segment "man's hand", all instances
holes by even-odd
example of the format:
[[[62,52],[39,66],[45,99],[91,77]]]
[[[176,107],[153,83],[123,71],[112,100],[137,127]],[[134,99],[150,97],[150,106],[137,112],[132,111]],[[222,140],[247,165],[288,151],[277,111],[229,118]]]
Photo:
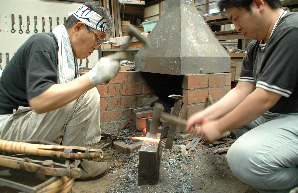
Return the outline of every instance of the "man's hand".
[[[218,120],[214,120],[216,121],[210,121],[203,124],[199,127],[198,127],[194,133],[197,136],[201,136],[201,138],[206,140],[207,143],[211,143],[221,138],[223,133],[224,132],[220,131],[219,124]]]
[[[193,115],[188,119],[187,126],[185,129],[186,132],[195,134],[197,130],[195,127],[196,125],[200,125],[206,122],[207,120],[203,114],[202,112],[199,112]]]
[[[203,112],[199,112],[193,115],[189,118],[187,126],[185,130],[186,132],[194,134],[197,136],[199,136],[204,139],[209,143],[213,142],[221,138],[223,132],[221,132],[218,124],[218,120],[210,120],[205,116]]]
[[[108,82],[118,74],[120,67],[120,61],[126,58],[126,53],[124,52],[117,52],[117,53],[104,57],[100,58],[100,59],[94,67],[88,72],[90,80],[93,85],[97,85],[101,83],[105,83]]]

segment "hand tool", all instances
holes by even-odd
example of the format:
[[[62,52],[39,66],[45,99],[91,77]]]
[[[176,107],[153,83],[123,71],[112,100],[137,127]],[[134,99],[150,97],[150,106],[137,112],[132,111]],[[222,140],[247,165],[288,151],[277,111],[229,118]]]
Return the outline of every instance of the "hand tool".
[[[0,51],[0,70],[2,70],[2,53]]]
[[[30,16],[27,16],[27,28],[26,33],[29,34],[30,32],[29,28],[30,24]]]
[[[19,33],[22,34],[23,33],[22,26],[22,15],[19,15]]]
[[[76,159],[87,159],[102,158],[103,154],[102,150],[98,149],[90,149],[78,146],[69,146],[51,145],[37,144],[33,144],[21,142],[2,140],[0,138],[0,151],[17,153],[21,153],[33,155],[45,156],[49,156],[61,158]],[[67,153],[63,152],[65,148],[71,148],[75,152],[77,153]]]
[[[45,32],[45,19],[46,18],[42,17],[42,32]]]
[[[6,65],[8,65],[9,61],[9,53],[6,53]]]
[[[50,30],[51,33],[52,31],[52,17],[49,17]]]
[[[133,37],[137,38],[139,41],[144,42],[142,43],[146,46],[150,46],[150,43],[147,37],[141,34],[141,32],[137,29],[131,25],[125,25],[124,27],[126,32],[129,36],[129,38],[128,42],[121,47],[121,51],[125,51],[128,47]]]
[[[67,170],[68,166],[63,164],[53,162],[52,160],[48,160],[42,161],[38,160],[34,160],[27,158],[22,158],[7,156],[0,155],[0,166],[16,169],[21,169],[30,172],[35,172],[47,175],[54,176],[65,176],[70,175],[70,177],[76,177],[76,178],[80,177],[80,169],[73,166],[69,166],[69,170]]]
[[[14,14],[11,14],[12,23],[12,27],[11,32],[14,33],[15,33],[16,30],[14,28],[15,23],[15,19]]]
[[[34,16],[34,33],[38,33],[37,26],[37,16]]]
[[[85,62],[86,60],[86,68],[88,69],[89,60],[87,56]]]
[[[187,120],[179,118],[179,117],[168,114],[163,112],[163,105],[159,103],[155,103],[152,118],[150,129],[150,137],[155,138],[156,138],[158,130],[158,127],[160,123],[160,120],[161,118],[173,124],[185,126],[187,126]],[[221,138],[227,137],[230,135],[230,131],[227,131],[223,133]]]
[[[167,149],[172,149],[174,138],[175,135],[178,128],[180,131],[180,125],[175,125],[171,124],[169,127],[168,131],[166,144],[165,147]],[[171,114],[178,117],[182,106],[183,98],[181,95],[171,95],[168,97],[175,99],[174,108],[173,106]]]

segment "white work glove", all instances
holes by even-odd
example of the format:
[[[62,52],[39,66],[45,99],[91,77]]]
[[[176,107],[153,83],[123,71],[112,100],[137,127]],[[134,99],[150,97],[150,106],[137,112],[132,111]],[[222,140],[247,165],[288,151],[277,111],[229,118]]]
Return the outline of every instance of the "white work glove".
[[[109,55],[105,57],[100,58],[100,59],[92,69],[88,72],[90,80],[93,85],[97,85],[102,83],[106,83],[108,82],[118,74],[120,67],[120,61],[126,58],[126,53],[124,52],[117,52],[117,53]]]

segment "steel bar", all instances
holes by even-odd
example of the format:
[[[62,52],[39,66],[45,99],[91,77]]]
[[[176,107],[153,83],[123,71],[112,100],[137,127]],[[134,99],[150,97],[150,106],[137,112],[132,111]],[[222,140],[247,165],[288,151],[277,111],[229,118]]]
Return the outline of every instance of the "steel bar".
[[[0,186],[4,186],[9,187],[14,189],[19,190],[23,192],[31,193],[35,193],[36,192],[36,188],[28,186],[15,182],[1,178],[0,179]]]
[[[160,162],[162,158],[161,143],[151,142],[144,141],[142,146],[139,151],[139,155],[138,176],[138,185],[152,185],[157,184],[159,180],[159,176]],[[160,134],[158,134],[159,139],[160,138]],[[149,135],[150,134],[146,135],[149,136]]]
[[[163,111],[163,105],[159,103],[155,103],[154,108],[154,110],[152,114],[152,121],[150,127],[150,133],[149,137],[154,138],[158,137],[157,136],[158,130],[159,125],[160,127],[160,118]]]

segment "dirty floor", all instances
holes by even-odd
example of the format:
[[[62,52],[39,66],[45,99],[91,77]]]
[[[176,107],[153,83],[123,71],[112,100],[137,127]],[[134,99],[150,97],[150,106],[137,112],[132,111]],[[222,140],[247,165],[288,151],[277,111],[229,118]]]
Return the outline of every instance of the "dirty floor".
[[[174,140],[173,148],[170,150],[164,148],[166,139],[162,139],[161,145],[162,149],[162,157],[160,165],[160,173],[159,182],[155,185],[138,185],[138,151],[131,153],[122,153],[117,150],[111,145],[102,148],[105,157],[99,160],[109,162],[111,168],[106,175],[98,179],[90,181],[76,181],[72,189],[72,193],[95,193],[100,192],[104,193],[115,192],[138,192],[142,193],[147,192],[186,192],[209,193],[257,193],[256,190],[238,180],[230,171],[226,159],[226,153],[215,153],[215,151],[232,143],[233,139],[228,138],[215,145],[206,145],[198,144],[194,150],[185,149],[191,140]],[[19,192],[4,187],[0,185],[0,192]],[[23,178],[20,172],[15,171],[15,177]],[[36,177],[31,177],[29,181],[36,181]],[[92,147],[97,148],[100,144],[96,144]]]
[[[184,140],[175,140],[173,146],[172,150],[164,149],[166,139],[163,139],[162,144],[162,156],[160,168],[160,176],[158,184],[154,185],[144,185],[138,186],[138,152],[130,154],[124,153],[120,153],[112,147],[103,148],[104,158],[102,161],[108,161],[111,165],[111,169],[106,175],[99,179],[91,181],[76,181],[72,191],[73,193],[90,192],[168,192],[192,192],[217,193],[221,192],[226,193],[257,193],[256,190],[238,180],[230,171],[226,159],[226,153],[220,154],[213,152],[222,147],[227,145],[225,143],[215,146],[198,144],[194,150],[187,150],[186,147],[190,141]]]

